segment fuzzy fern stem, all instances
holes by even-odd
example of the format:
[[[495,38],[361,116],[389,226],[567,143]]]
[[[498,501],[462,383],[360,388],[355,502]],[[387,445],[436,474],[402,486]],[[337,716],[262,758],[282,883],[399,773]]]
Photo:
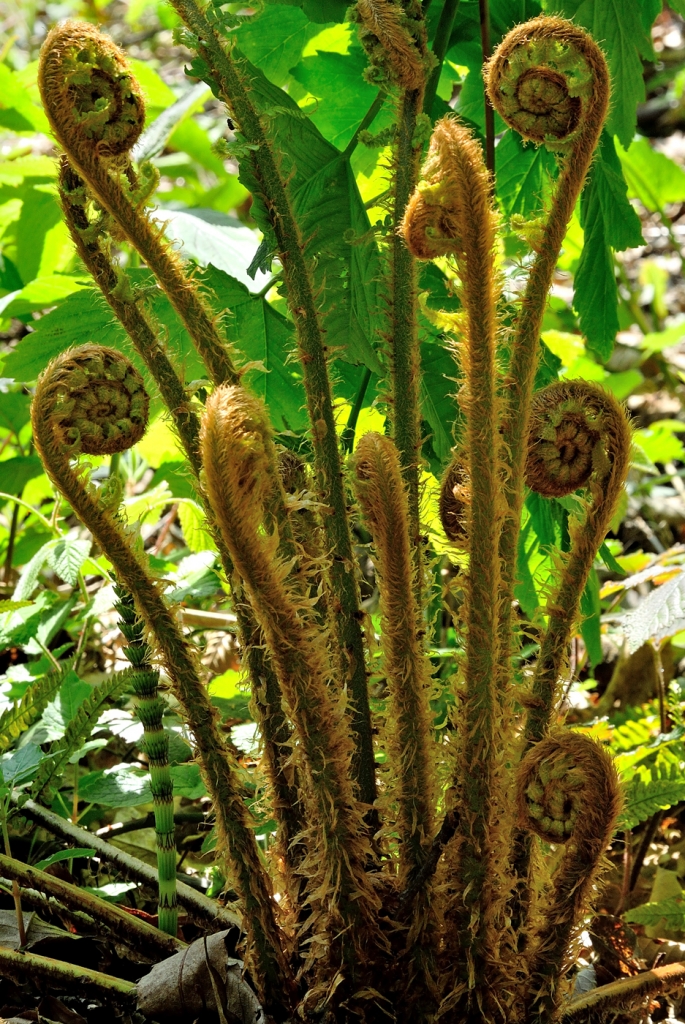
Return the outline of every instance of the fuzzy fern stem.
[[[500,631],[501,661],[501,690],[505,690],[509,681],[512,637],[512,609],[530,408],[538,357],[540,329],[550,286],[563,239],[592,159],[608,109],[610,86],[607,64],[601,50],[586,32],[562,18],[542,16],[513,29],[498,47],[486,68],[487,89],[491,104],[509,126],[537,145],[544,144],[560,153],[561,171],[539,246],[531,268],[516,323],[511,359],[504,385],[505,406],[502,424],[508,470],[504,485],[508,511],[501,534],[502,592]]]
[[[178,924],[178,914],[176,896],[176,850],[173,811],[173,783],[169,769],[169,741],[163,725],[164,704],[158,692],[159,671],[151,665],[151,650],[144,637],[143,625],[137,615],[132,597],[123,587],[114,587],[118,599],[115,608],[119,616],[119,627],[127,642],[124,652],[133,669],[131,681],[137,701],[137,709],[144,731],[144,750],[149,760],[151,788],[154,808],[158,879],[158,928],[168,934],[176,936]]]
[[[472,996],[485,990],[486,934],[493,913],[495,876],[492,821],[502,726],[497,697],[498,629],[500,586],[498,547],[500,528],[501,462],[495,357],[497,282],[493,264],[497,219],[490,200],[490,181],[480,147],[467,128],[450,116],[436,123],[420,184],[411,199],[402,226],[407,244],[420,259],[448,253],[455,254],[461,280],[465,316],[460,354],[466,380],[459,401],[466,415],[466,451],[471,490],[467,513],[470,559],[467,589],[465,693],[458,727],[462,736],[455,786],[459,792],[459,875],[449,915],[451,926],[457,929],[464,970]]]
[[[207,15],[193,0],[171,0],[176,11],[196,38],[198,51],[209,67],[222,97],[250,148],[253,173],[257,179],[276,239],[286,285],[288,303],[295,324],[312,435],[318,488],[322,500],[331,510],[323,516],[324,539],[331,558],[328,570],[330,588],[336,607],[334,626],[344,679],[350,696],[350,716],[355,744],[353,770],[361,800],[371,806],[376,797],[375,766],[358,588],[354,573],[355,564],[347,513],[347,506],[327,363],[325,334],[302,238],[294,214],[286,183],[282,179],[268,131],[250,95],[249,79],[240,62],[222,42]]]
[[[298,586],[277,556],[277,537],[259,529],[265,521],[265,502],[273,486],[270,426],[260,402],[239,388],[223,386],[210,395],[203,418],[202,445],[209,497],[270,649],[277,675],[294,724],[302,771],[306,779],[307,818],[311,823],[310,854],[303,867],[321,930],[316,944],[324,941],[326,962],[330,965],[341,955],[348,960],[353,948],[360,949],[377,930],[373,917],[376,903],[366,869],[370,852],[359,804],[355,801],[349,771],[351,744],[339,704],[326,684],[330,673],[326,640],[313,613],[304,578]]]
[[[288,875],[292,871],[295,852],[293,841],[303,827],[296,791],[288,779],[285,767],[290,731],[283,709],[278,683],[263,646],[261,635],[234,571],[230,556],[215,522],[204,491],[199,443],[200,423],[182,381],[167,354],[149,317],[140,305],[124,273],[114,265],[108,251],[109,238],[104,217],[91,223],[87,210],[89,199],[83,182],[64,157],[61,162],[59,184],[61,205],[78,253],[151,374],[169,411],[195,479],[195,487],[200,498],[230,586],[237,617],[240,642],[251,683],[257,718],[265,744],[265,761],[273,792],[274,812],[279,828],[278,840],[282,859]]]
[[[239,380],[227,344],[197,287],[185,272],[179,256],[163,238],[163,227],[152,225],[143,208],[156,183],[151,165],[143,165],[147,178],[140,184],[127,156],[143,130],[144,106],[141,92],[122,51],[94,27],[84,22],[66,22],[52,28],[41,50],[38,78],[43,103],[53,132],[73,166],[104,210],[108,212],[153,272],[182,321],[215,383]]]
[[[145,429],[148,402],[141,378],[123,355],[97,346],[83,346],[57,357],[40,377],[32,407],[32,420],[35,444],[48,474],[111,561],[120,582],[131,593],[144,620],[159,644],[162,657],[199,749],[207,787],[213,799],[219,833],[244,905],[250,945],[248,953],[258,986],[270,1000],[287,999],[291,988],[290,972],[283,953],[269,878],[264,868],[241,793],[241,783],[217,728],[215,711],[200,680],[197,664],[178,626],[163,600],[159,587],[120,526],[70,463],[70,457],[80,454],[108,454],[127,449],[141,437]]]

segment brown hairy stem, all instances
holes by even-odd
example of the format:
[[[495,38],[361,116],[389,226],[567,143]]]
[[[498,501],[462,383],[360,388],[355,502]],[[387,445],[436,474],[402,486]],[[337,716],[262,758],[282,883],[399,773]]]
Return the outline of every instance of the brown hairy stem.
[[[270,649],[274,667],[291,716],[306,778],[311,852],[303,868],[322,929],[319,941],[325,942],[327,963],[341,954],[337,933],[351,929],[342,943],[343,949],[361,948],[377,928],[372,916],[377,906],[365,869],[370,853],[359,805],[354,799],[349,773],[351,746],[339,705],[326,684],[330,672],[326,639],[311,608],[304,575],[299,583],[287,575],[287,566],[277,556],[277,537],[259,529],[266,522],[265,503],[274,487],[271,432],[264,409],[257,400],[238,388],[225,386],[216,390],[207,402],[202,429],[202,447],[209,498]]]
[[[489,100],[508,125],[536,144],[544,144],[560,154],[561,170],[541,239],[529,275],[516,323],[510,363],[504,384],[505,404],[502,426],[507,468],[504,486],[508,510],[501,534],[502,589],[500,632],[500,689],[503,693],[509,685],[512,632],[512,608],[519,529],[523,500],[523,483],[531,400],[538,359],[540,329],[554,270],[566,230],[590,165],[608,109],[610,84],[606,61],[599,47],[586,32],[562,18],[542,16],[513,29],[498,47],[485,69]],[[570,56],[576,58],[572,74],[567,73]]]
[[[213,799],[219,833],[244,904],[250,944],[250,955],[259,985],[270,991],[270,997],[286,995],[290,984],[268,876],[264,868],[241,794],[241,783],[217,728],[216,713],[200,680],[195,658],[162,598],[161,591],[121,528],[71,465],[69,456],[126,450],[143,432],[145,421],[140,414],[142,381],[123,355],[97,346],[84,346],[55,358],[40,378],[32,406],[34,441],[48,474],[111,561],[119,580],[131,593],[144,620],[156,639],[166,667],[200,752],[206,785]],[[120,406],[111,413],[104,399],[103,384],[111,390],[120,377],[132,395],[131,430],[127,428]]]
[[[678,990],[685,986],[685,963],[681,962],[660,967],[598,987],[561,1007],[561,1021],[565,1024],[580,1024],[589,1020],[604,1020],[609,1013],[628,1013],[643,1005],[650,997]]]
[[[141,208],[143,202],[132,192],[129,179],[133,176],[127,156],[143,129],[144,107],[140,90],[130,70],[124,53],[94,27],[84,22],[66,22],[52,28],[41,50],[38,79],[44,106],[54,134],[71,163],[103,208],[110,214],[153,272],[182,321],[215,383],[238,380],[239,375],[233,364],[228,347],[196,286],[188,276],[178,255],[163,238],[163,227],[153,226]]]

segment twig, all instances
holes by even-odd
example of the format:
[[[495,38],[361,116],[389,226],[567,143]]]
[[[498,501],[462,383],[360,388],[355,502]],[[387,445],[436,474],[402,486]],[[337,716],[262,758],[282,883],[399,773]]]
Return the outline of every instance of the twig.
[[[592,1014],[593,1019],[600,1019],[608,1010],[629,1009],[649,996],[672,990],[685,985],[685,963],[681,962],[662,967],[602,986],[573,1001],[562,1010],[561,1019],[564,1024],[570,1024],[575,1021],[587,1022]]]
[[[107,1002],[114,1001],[135,1006],[137,986],[131,982],[82,967],[30,953],[24,953],[0,947],[0,975],[16,982],[17,980],[29,982],[34,988],[45,982],[50,992],[87,990]]]
[[[150,886],[156,891],[158,883],[157,872],[147,864],[99,838],[93,833],[74,825],[29,799],[21,808],[21,813],[39,824],[44,828],[78,847],[91,847],[104,860],[116,866],[125,877],[131,878]],[[241,919],[236,915],[180,881],[177,885],[177,896],[179,904],[184,907],[191,919],[197,923],[209,927],[212,932],[228,928],[242,928]],[[18,806],[19,793],[12,795],[12,802]]]
[[[107,903],[86,890],[47,873],[0,854],[0,874],[24,886],[54,896],[67,906],[89,914],[100,928],[104,927],[131,948],[156,961],[172,955],[185,947],[185,943],[164,933],[113,904]]]

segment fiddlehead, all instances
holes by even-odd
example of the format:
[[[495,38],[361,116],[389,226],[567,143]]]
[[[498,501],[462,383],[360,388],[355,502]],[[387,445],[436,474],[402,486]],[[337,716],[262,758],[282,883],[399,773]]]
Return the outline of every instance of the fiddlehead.
[[[566,654],[571,631],[594,559],[607,531],[627,475],[631,445],[630,428],[625,411],[612,395],[593,383],[582,381],[562,381],[548,386],[535,396],[532,407],[525,480],[531,488],[546,496],[564,496],[583,486],[589,491],[591,502],[583,521],[571,520],[571,551],[564,563],[560,583],[548,606],[549,622],[543,639],[535,673],[526,734],[529,742],[542,739],[556,704],[558,683]]]
[[[373,539],[375,564],[381,597],[384,666],[392,707],[389,740],[394,750],[393,762],[396,766],[395,798],[399,804],[400,862],[400,888],[406,889],[423,867],[432,836],[435,782],[430,753],[430,727],[428,719],[430,688],[430,666],[422,643],[423,626],[414,595],[414,574],[409,543],[408,502],[396,448],[392,440],[377,433],[368,433],[360,440],[352,460],[354,490]]]
[[[142,133],[145,119],[145,107],[142,93],[123,52],[94,26],[84,22],[67,22],[52,33],[54,45],[48,48],[42,71],[42,89],[46,108],[53,124],[60,126],[60,133],[68,136],[71,148],[83,154],[87,161],[93,153],[97,158],[110,159],[128,154]]]
[[[465,465],[465,459],[463,453],[454,458],[444,475],[441,483],[439,501],[439,517],[446,537],[456,545],[463,547],[467,545],[467,529],[468,507],[470,499],[470,489],[468,483],[468,475]]]
[[[144,730],[144,750],[148,758],[154,811],[158,878],[158,928],[176,937],[177,929],[176,870],[176,852],[173,797],[173,782],[169,769],[169,740],[163,726],[164,701],[159,694],[159,670],[151,664],[152,652],[145,638],[143,624],[137,614],[132,596],[125,588],[115,586],[117,601],[114,607],[119,616],[119,627],[127,643],[124,653],[132,668],[130,679],[136,698],[137,711]]]
[[[228,759],[228,753],[217,728],[215,711],[200,680],[197,664],[178,625],[163,600],[160,588],[123,530],[85,480],[83,470],[72,467],[71,460],[81,454],[110,454],[130,448],[145,430],[148,401],[141,378],[123,354],[99,346],[89,345],[67,351],[51,362],[39,379],[31,410],[34,442],[49,476],[111,561],[119,581],[132,595],[139,611],[158,644],[167,670],[199,750],[208,791],[213,799],[219,833],[244,905],[250,941],[249,958],[253,964],[257,983],[273,998],[286,1001],[291,990],[290,975],[281,944],[269,879],[264,869],[242,797],[240,778]]]
[[[144,125],[144,107],[141,93],[124,53],[94,27],[84,22],[69,21],[53,27],[42,47],[39,64],[38,81],[45,109],[53,132],[75,170],[86,183],[90,193],[113,219],[153,272],[179,315],[214,381],[237,381],[238,377],[227,346],[195,284],[186,276],[181,260],[171,246],[163,240],[162,231],[151,223],[144,211],[145,200],[155,185],[154,175],[142,188],[131,165],[129,154]],[[144,165],[143,170],[152,171],[150,165]]]
[[[502,427],[508,470],[505,486],[508,514],[503,526],[501,543],[503,594],[500,630],[502,693],[506,692],[510,674],[511,616],[518,538],[523,498],[523,483],[530,408],[538,357],[541,322],[562,242],[592,159],[608,109],[610,84],[606,60],[596,43],[584,30],[561,18],[541,16],[513,29],[503,40],[486,67],[487,88],[491,103],[510,127],[538,145],[543,144],[559,155],[560,173],[530,271],[515,327],[511,358],[503,390],[506,397]]]
[[[466,419],[464,441],[470,490],[466,526],[471,556],[466,593],[465,692],[458,728],[469,738],[460,751],[454,787],[460,793],[458,836],[461,843],[456,896],[449,913],[465,947],[466,961],[460,981],[469,989],[468,1000],[486,983],[486,931],[495,903],[494,865],[498,831],[494,823],[502,721],[498,709],[497,679],[500,572],[498,549],[502,517],[501,496],[501,447],[495,354],[499,289],[494,254],[498,219],[491,202],[490,177],[484,163],[481,147],[468,129],[452,116],[446,116],[436,124],[419,184],[407,208],[402,228],[408,246],[419,256],[451,253],[456,257],[462,289],[463,337],[459,342],[464,381],[458,400]]]
[[[554,733],[532,747],[519,766],[517,778],[517,798],[521,826],[549,843],[566,845],[564,855],[554,874],[551,891],[546,896],[546,911],[538,931],[533,937],[534,947],[527,987],[528,997],[527,1020],[551,1020],[556,1016],[562,994],[560,980],[571,960],[571,944],[587,910],[601,866],[602,855],[611,839],[621,806],[620,783],[610,755],[596,742],[583,734],[568,731]]]
[[[311,821],[311,852],[302,869],[308,881],[327,961],[349,955],[353,946],[362,945],[375,928],[371,915],[376,904],[365,869],[370,850],[363,836],[363,817],[354,797],[350,775],[351,744],[341,712],[327,684],[329,665],[326,638],[314,616],[305,583],[288,576],[288,565],[277,556],[277,536],[268,532],[265,507],[274,488],[279,486],[269,423],[264,406],[241,388],[226,386],[216,389],[207,402],[202,425],[202,449],[210,501],[267,642],[279,682],[295,727],[295,752],[301,756],[300,769],[306,781],[306,820]],[[336,939],[342,928],[351,930],[345,939]]]
[[[371,62],[370,74],[374,79],[395,84],[406,90],[424,90],[428,65],[423,26],[420,12],[407,10],[405,6],[395,0],[358,0],[353,15],[360,24],[360,38]]]

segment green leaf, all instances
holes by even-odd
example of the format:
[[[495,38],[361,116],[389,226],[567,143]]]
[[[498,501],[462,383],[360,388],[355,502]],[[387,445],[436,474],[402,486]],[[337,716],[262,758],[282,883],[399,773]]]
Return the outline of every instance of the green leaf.
[[[30,313],[43,310],[61,303],[64,299],[78,291],[87,288],[87,283],[86,279],[56,274],[48,276],[35,278],[19,291],[11,293],[0,299],[0,312],[4,318],[25,316]]]
[[[89,540],[82,540],[70,538],[63,538],[58,540],[48,553],[47,562],[51,569],[66,583],[72,586],[76,586],[81,568],[89,556],[93,542]]]
[[[199,765],[195,763],[188,763],[170,767],[170,772],[174,789],[174,795],[185,797],[192,800],[201,799],[206,793],[206,788],[201,776]]]
[[[150,787],[150,777],[148,773],[127,764],[121,764],[109,769],[91,772],[79,782],[79,797],[90,803],[95,803],[103,806],[118,808],[153,802]]]
[[[430,445],[438,464],[435,468],[439,471],[450,458],[453,440],[450,428],[456,413],[454,394],[456,387],[454,379],[458,373],[452,355],[444,345],[424,341],[421,346],[421,377],[420,396],[422,417],[428,423],[431,432]]]
[[[37,584],[41,572],[57,542],[57,539],[51,539],[42,546],[24,567],[13,593],[13,599],[21,601],[30,598]]]
[[[44,472],[40,459],[36,456],[17,456],[0,462],[0,491],[20,495],[28,481],[40,475]]]
[[[644,26],[639,0],[549,0],[545,0],[545,8],[549,13],[563,14],[588,30],[601,45],[607,57],[612,81],[612,94],[607,123],[607,129],[611,135],[617,135],[624,146],[629,146],[635,133],[637,104],[643,101],[645,96],[642,61],[653,56],[650,37]]]
[[[630,196],[637,198],[648,209],[656,212],[663,209],[666,204],[685,201],[685,171],[669,157],[653,149],[647,138],[634,139],[627,150],[619,145],[617,151],[628,186]]]
[[[29,395],[17,392],[4,393],[0,404],[0,427],[10,430],[16,435],[29,420],[31,399]]]
[[[65,733],[69,725],[75,718],[81,706],[93,692],[93,687],[80,679],[78,675],[72,670],[67,673],[56,698],[49,703],[43,716],[39,733],[39,738],[41,743],[60,739]]]
[[[189,499],[179,503],[178,514],[185,542],[191,552],[197,552],[207,550],[213,550],[215,546],[212,538],[207,529],[205,516],[201,506]]]
[[[33,867],[39,870],[44,870],[56,863],[77,858],[89,858],[95,856],[96,852],[93,848],[71,848],[58,851],[36,863]]]
[[[9,757],[3,757],[0,761],[0,775],[5,784],[10,787],[23,785],[33,777],[37,768],[43,759],[43,755],[40,747],[32,743],[26,743]]]
[[[324,137],[339,149],[343,151],[352,138],[364,115],[376,98],[378,89],[366,82],[362,76],[369,61],[360,45],[353,45],[347,54],[332,52],[319,52],[312,56],[305,57],[292,71],[292,76],[318,101],[310,115],[312,120]],[[373,131],[377,132],[381,127],[375,125]]]
[[[271,421],[277,430],[301,431],[306,428],[308,421],[304,410],[306,401],[299,364],[292,356],[295,345],[293,324],[272,307],[263,297],[253,296],[243,284],[211,265],[201,277],[217,298],[217,309],[228,309],[232,312],[224,319],[224,327],[229,338],[247,362],[261,363],[267,372],[260,369],[250,369],[246,376],[252,390],[262,398],[269,410]]]
[[[38,718],[63,684],[65,675],[71,670],[66,666],[62,671],[50,673],[28,687],[21,700],[14,704],[0,715],[0,753],[6,751],[18,737],[30,727]]]
[[[253,98],[270,124],[274,149],[278,154],[281,175],[286,182],[293,211],[299,226],[323,314],[328,346],[341,358],[351,362],[361,362],[380,375],[381,368],[372,344],[382,324],[378,298],[378,283],[381,277],[380,258],[349,160],[327,141],[287,94],[273,86],[259,71],[248,64],[245,70],[250,77]],[[269,242],[275,248],[268,216],[261,199],[261,185],[254,179],[249,159],[241,160],[240,179],[253,194],[252,213]]]
[[[308,41],[322,31],[318,25],[313,25],[299,7],[265,6],[259,14],[244,20],[234,32],[242,51],[254,65],[260,68],[269,80],[279,87],[285,85],[291,68],[298,62]]]
[[[622,626],[630,652],[635,651],[649,640],[657,643],[685,629],[685,572],[679,572],[676,576],[657,587],[647,595],[634,610],[624,616]]]
[[[557,166],[553,155],[546,150],[544,146],[537,147],[525,144],[518,133],[508,129],[501,139],[496,149],[496,183],[497,195],[508,218],[515,214],[526,217],[541,211],[544,197],[549,193],[551,181],[557,175]]]
[[[69,722],[62,739],[55,740],[43,760],[32,788],[32,796],[39,801],[48,798],[56,786],[72,756],[89,737],[108,701],[117,698],[130,683],[130,670],[115,673],[107,678],[96,687],[89,687],[90,695],[78,705],[76,712]]]
[[[663,764],[658,761],[647,770],[638,768],[625,786],[625,802],[620,821],[620,828],[631,829],[641,822],[648,819],[660,810],[666,810],[685,799],[685,776],[681,770],[678,763],[670,762]]]
[[[685,929],[685,899],[674,896],[657,902],[649,902],[626,912],[623,919],[629,923],[634,923],[649,927],[666,926],[669,931],[681,931]]]
[[[14,132],[21,132],[34,131],[49,134],[50,130],[47,118],[40,106],[33,102],[17,74],[3,62],[0,66],[0,125]],[[7,115],[14,115],[13,119]]]
[[[583,193],[583,197],[590,205],[592,192],[596,192],[599,200],[608,245],[619,251],[628,248],[642,245],[644,241],[639,217],[627,198],[627,183],[623,175],[621,162],[618,157],[613,139],[604,131],[601,136],[600,141],[591,169],[587,186]],[[581,224],[585,228],[586,218],[581,201]]]
[[[593,567],[590,574],[581,598],[580,611],[582,618],[580,626],[581,634],[586,647],[591,664],[593,668],[603,661],[603,655],[601,641],[601,604],[599,594],[599,583],[596,571]]]
[[[204,266],[210,264],[236,278],[245,286],[259,289],[270,280],[267,275],[259,275],[253,282],[248,272],[259,246],[259,240],[255,232],[244,226],[235,218],[214,210],[193,209],[189,210],[165,210],[159,212],[158,219],[166,222],[165,233],[170,240],[181,243],[182,253]]]

